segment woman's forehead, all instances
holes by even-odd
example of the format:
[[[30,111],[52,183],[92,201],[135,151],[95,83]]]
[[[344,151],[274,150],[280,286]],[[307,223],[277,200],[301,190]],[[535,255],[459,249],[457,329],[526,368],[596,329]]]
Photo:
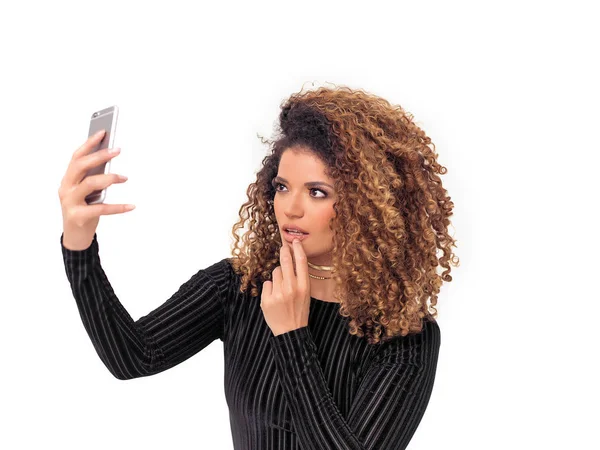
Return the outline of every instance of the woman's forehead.
[[[322,181],[330,183],[333,181],[324,173],[326,168],[321,159],[311,152],[305,150],[301,151],[293,149],[288,149],[282,155],[279,164],[278,171],[278,175],[291,181],[291,178],[297,178],[301,180],[308,178],[312,179],[307,181]]]

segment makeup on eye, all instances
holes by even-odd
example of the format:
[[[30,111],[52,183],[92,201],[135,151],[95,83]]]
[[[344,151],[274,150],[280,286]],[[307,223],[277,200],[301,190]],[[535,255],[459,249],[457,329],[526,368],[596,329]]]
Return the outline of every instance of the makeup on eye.
[[[277,192],[283,192],[278,189],[278,185],[285,186],[285,184],[279,182],[274,179],[271,184],[276,191]],[[325,195],[321,197],[314,197],[317,198],[324,198],[328,197],[328,195],[326,191],[322,189],[313,187],[308,190],[312,191],[314,190],[322,192]]]

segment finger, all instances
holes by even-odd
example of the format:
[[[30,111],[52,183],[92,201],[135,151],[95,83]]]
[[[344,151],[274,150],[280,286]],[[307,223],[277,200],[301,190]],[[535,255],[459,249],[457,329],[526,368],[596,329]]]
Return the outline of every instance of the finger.
[[[73,159],[77,159],[89,153],[93,147],[99,143],[104,136],[106,131],[103,129],[88,138],[85,143],[80,146],[73,154]]]
[[[276,295],[281,293],[282,277],[281,268],[282,267],[278,266],[272,271],[273,284],[272,295]]]
[[[292,258],[291,251],[289,247],[283,246],[280,250],[280,261],[283,278],[283,283],[286,289],[291,290],[295,285],[296,281],[294,272],[294,268]]]
[[[266,281],[264,281],[263,284],[261,298],[264,296],[271,296],[273,287],[273,282],[268,280]]]
[[[292,244],[294,252],[296,268],[297,286],[306,288],[305,292],[310,292],[310,282],[308,274],[308,269],[307,258],[302,245],[301,241],[295,240],[296,241]]]
[[[75,188],[71,198],[77,203],[83,203],[84,199],[91,193],[95,191],[101,191],[116,183],[123,183],[126,181],[119,178],[118,174],[109,173],[111,174],[101,174],[89,176],[83,179],[82,182],[78,183]]]
[[[294,264],[294,268],[295,267],[294,254],[292,244],[289,243],[285,240],[283,240],[284,245],[290,250],[290,254],[292,255],[292,260]]]
[[[96,134],[91,136],[79,149],[75,151],[64,175],[61,184],[66,186],[70,189],[74,185],[80,183],[85,176],[86,171],[90,168],[81,165],[82,158],[92,153],[93,147],[97,146],[106,131],[102,130]],[[100,152],[97,165],[101,164],[106,155]]]
[[[86,221],[92,218],[97,217],[104,215],[110,215],[121,214],[132,210],[135,208],[129,208],[127,204],[93,204],[89,205],[79,205],[74,207],[77,212],[78,210],[79,217],[83,220],[81,221]]]

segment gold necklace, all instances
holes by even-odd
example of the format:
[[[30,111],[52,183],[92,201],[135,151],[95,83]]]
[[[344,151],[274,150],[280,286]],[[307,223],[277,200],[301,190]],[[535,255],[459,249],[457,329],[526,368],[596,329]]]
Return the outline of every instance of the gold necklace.
[[[318,270],[329,271],[333,270],[333,266],[322,266],[313,264],[307,261],[308,266],[314,269]]]
[[[327,279],[331,279],[331,277],[324,277],[313,275],[309,273],[308,272],[309,277],[316,279],[324,280]]]
[[[313,264],[307,261],[308,266],[314,269],[319,270],[326,271],[330,271],[334,268],[331,266],[322,266]],[[309,273],[309,277],[316,279],[324,280],[327,279],[331,279],[331,277],[324,277],[313,275]]]

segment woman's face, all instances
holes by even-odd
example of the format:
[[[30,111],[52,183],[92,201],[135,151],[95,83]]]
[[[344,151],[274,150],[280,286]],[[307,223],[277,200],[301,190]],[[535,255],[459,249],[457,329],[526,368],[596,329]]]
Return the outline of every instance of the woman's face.
[[[331,256],[333,232],[330,228],[329,222],[334,215],[333,205],[336,199],[333,180],[325,175],[325,167],[319,158],[305,149],[297,147],[292,147],[283,152],[278,169],[277,176],[271,181],[276,192],[274,198],[274,209],[283,244],[291,246],[285,239],[283,229],[285,224],[299,227],[308,233],[302,242],[303,249],[310,261],[315,264],[322,264],[326,265],[331,263]],[[315,183],[308,186],[304,183]]]

